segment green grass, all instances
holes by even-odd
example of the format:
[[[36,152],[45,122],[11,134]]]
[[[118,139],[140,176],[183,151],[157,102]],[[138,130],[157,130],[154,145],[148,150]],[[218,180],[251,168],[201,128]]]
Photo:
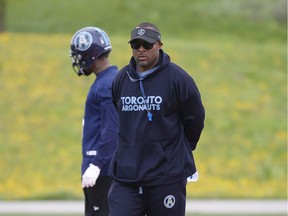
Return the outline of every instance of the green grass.
[[[17,1],[7,0],[7,33],[0,34],[0,94],[1,118],[0,131],[0,183],[0,199],[78,199],[83,197],[80,183],[81,143],[81,122],[85,97],[93,77],[78,77],[73,73],[68,52],[71,37],[75,30],[89,24],[98,25],[110,32],[113,49],[110,62],[121,67],[128,63],[131,53],[127,43],[131,27],[144,19],[158,23],[163,35],[164,50],[171,56],[173,62],[177,63],[193,76],[201,92],[207,115],[204,130],[195,154],[196,161],[200,177],[199,182],[188,184],[188,198],[287,198],[287,192],[287,102],[287,59],[286,26],[277,20],[272,9],[278,7],[274,1],[240,1],[220,0],[215,1],[203,0],[183,1],[183,5],[169,0],[158,9],[159,3],[155,1],[155,8],[148,7],[150,1],[140,2],[117,1],[109,3],[111,14],[104,10],[108,4],[100,1],[97,7],[92,7],[92,1],[69,1],[69,8],[67,1],[35,1],[29,0]],[[128,19],[128,15],[122,12],[126,10],[133,18],[138,11],[148,12],[139,14],[140,18]],[[85,2],[91,7],[80,7]],[[80,13],[85,9],[85,16]],[[259,17],[251,18],[253,14]]]

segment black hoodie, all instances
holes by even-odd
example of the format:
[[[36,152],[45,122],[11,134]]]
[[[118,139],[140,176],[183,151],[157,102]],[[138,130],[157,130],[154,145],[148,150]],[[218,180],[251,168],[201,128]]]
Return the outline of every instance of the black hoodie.
[[[112,159],[109,174],[117,181],[126,184],[138,186],[150,186],[174,183],[183,180],[194,173],[196,169],[192,152],[195,149],[204,125],[204,119],[205,113],[200,94],[196,85],[192,78],[182,69],[170,61],[170,57],[160,49],[160,58],[157,69],[152,73],[141,79],[135,70],[136,66],[136,62],[132,57],[129,65],[120,70],[112,85],[112,97],[119,114],[119,141]],[[154,117],[148,117],[148,113]]]

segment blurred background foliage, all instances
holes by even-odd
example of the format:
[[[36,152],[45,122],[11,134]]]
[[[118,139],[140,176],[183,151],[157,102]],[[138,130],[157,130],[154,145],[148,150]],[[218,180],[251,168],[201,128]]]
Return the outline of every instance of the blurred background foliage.
[[[48,0],[50,1],[26,0],[16,1],[10,0],[6,0],[6,28],[8,32],[61,33],[71,33],[84,26],[95,25],[102,26],[105,30],[111,34],[117,34],[126,35],[128,31],[140,22],[147,20],[159,25],[166,36],[175,36],[188,37],[205,34],[225,34],[238,36],[258,40],[272,37],[286,39],[285,32],[279,25],[285,26],[287,22],[287,2],[284,0],[237,0],[231,2],[227,0],[218,0],[214,1],[208,0],[183,0],[177,1],[167,0],[164,5],[162,1],[141,0],[137,1],[125,0],[110,0],[109,2],[90,0],[85,0],[78,3],[75,0],[69,1]]]
[[[74,32],[85,26],[97,26],[103,28],[110,36],[113,47],[111,62],[120,68],[128,63],[131,53],[128,43],[131,29],[143,20],[155,23],[161,30],[165,50],[177,64],[190,73],[195,80],[201,92],[207,115],[205,127],[197,149],[194,153],[200,177],[199,182],[187,185],[189,198],[287,198],[287,38],[287,2],[283,0],[212,0],[146,1],[116,0],[105,1],[85,0],[51,0],[47,1],[31,0],[0,0],[0,20],[3,29],[0,35],[0,93],[1,97],[0,130],[0,199],[82,199],[80,182],[81,144],[81,122],[86,94],[94,77],[77,77],[73,72],[69,55],[70,40]]]

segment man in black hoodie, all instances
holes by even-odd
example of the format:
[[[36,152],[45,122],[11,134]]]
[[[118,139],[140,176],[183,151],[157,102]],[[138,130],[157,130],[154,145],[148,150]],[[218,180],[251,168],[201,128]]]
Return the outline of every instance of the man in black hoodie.
[[[129,64],[120,70],[112,85],[112,98],[119,115],[119,141],[110,166],[109,174],[113,177],[114,181],[110,189],[108,197],[110,210],[110,216],[157,216],[161,215],[170,216],[185,216],[187,177],[197,173],[192,152],[195,149],[203,128],[205,113],[200,94],[194,81],[183,69],[170,61],[170,57],[162,50],[161,34],[158,28],[150,23],[141,23],[132,30],[129,43],[132,49],[132,57]]]

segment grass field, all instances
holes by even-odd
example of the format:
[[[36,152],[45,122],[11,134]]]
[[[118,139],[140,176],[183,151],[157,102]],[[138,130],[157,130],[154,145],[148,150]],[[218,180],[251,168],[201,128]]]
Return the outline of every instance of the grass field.
[[[190,73],[198,84],[206,110],[207,116],[203,133],[196,151],[195,156],[200,178],[197,183],[188,185],[188,198],[278,198],[282,199],[287,198],[287,56],[286,25],[276,21],[272,9],[276,7],[271,1],[238,1],[222,0],[213,1],[205,0],[193,0],[193,4],[185,1],[187,7],[181,6],[187,13],[180,13],[180,5],[169,1],[157,10],[151,10],[146,19],[158,23],[163,35],[164,50],[171,56],[172,60]],[[123,13],[115,7],[123,7],[116,0],[111,13],[99,21],[91,7],[87,9],[86,22],[82,15],[75,21],[76,8],[80,6],[81,2],[71,4],[71,10],[63,10],[62,19],[59,11],[67,1],[45,1],[40,4],[32,0],[14,1],[8,0],[7,13],[7,32],[0,34],[0,93],[1,97],[0,130],[0,199],[78,199],[83,197],[80,184],[81,142],[81,122],[85,97],[93,77],[78,77],[73,73],[69,56],[69,43],[74,30],[80,26],[97,23],[111,31],[111,40],[113,47],[111,62],[120,68],[128,62],[131,52],[127,44],[130,30],[138,21],[130,19],[124,15],[123,20],[119,19],[118,28],[115,20]],[[163,19],[159,14],[168,14],[171,10],[171,5],[176,6],[171,15],[178,12],[178,17]],[[124,1],[124,4],[140,9],[141,3]],[[96,10],[103,14],[104,2]],[[187,17],[189,11],[200,16]],[[134,15],[135,11],[130,8],[127,14]],[[177,25],[174,30],[170,27],[175,21]],[[51,9],[53,2],[58,6]],[[217,22],[207,22],[208,18]],[[28,12],[22,8],[31,8]],[[143,13],[139,19],[145,19]],[[255,13],[257,17],[250,17]]]

